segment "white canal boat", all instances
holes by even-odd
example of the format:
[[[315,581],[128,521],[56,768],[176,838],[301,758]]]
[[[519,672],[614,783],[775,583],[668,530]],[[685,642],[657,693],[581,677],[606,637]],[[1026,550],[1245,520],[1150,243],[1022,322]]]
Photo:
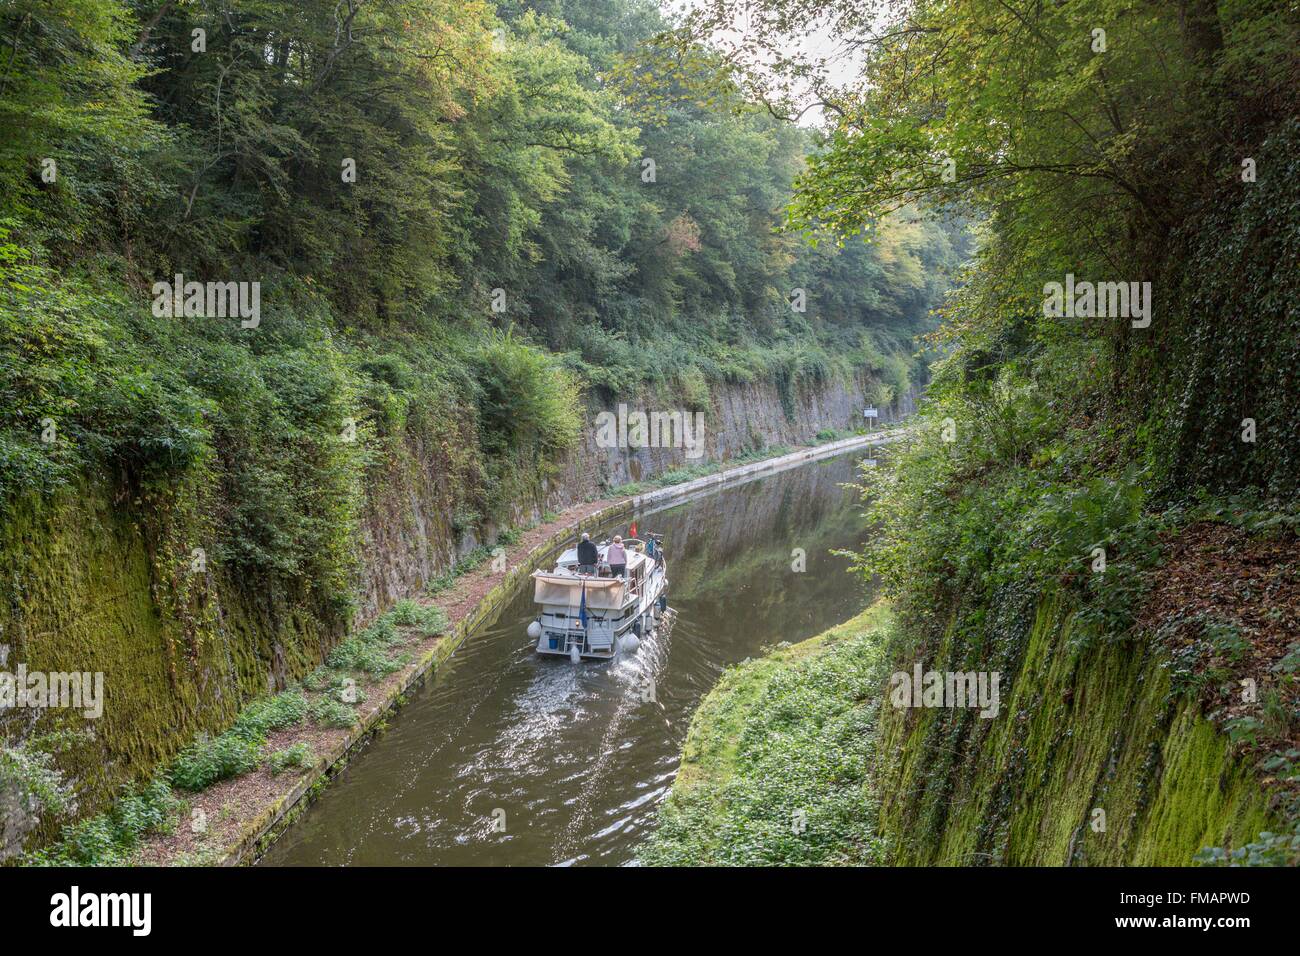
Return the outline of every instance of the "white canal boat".
[[[623,575],[614,575],[607,560],[610,541],[596,545],[597,561],[593,564],[579,564],[579,546],[563,551],[553,571],[534,571],[535,601],[540,607],[540,614],[527,628],[529,636],[536,641],[537,653],[570,657],[575,663],[583,658],[612,659],[621,651],[634,651],[642,638],[652,633],[667,610],[667,567],[660,541],[653,534],[645,539],[629,538],[622,542],[627,558]]]

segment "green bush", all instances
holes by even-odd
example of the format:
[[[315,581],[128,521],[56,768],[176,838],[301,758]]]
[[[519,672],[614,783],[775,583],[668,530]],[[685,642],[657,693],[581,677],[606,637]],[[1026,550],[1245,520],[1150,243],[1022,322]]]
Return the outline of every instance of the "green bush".
[[[268,768],[273,775],[278,775],[289,769],[305,769],[311,767],[314,761],[314,753],[310,745],[305,742],[301,742],[274,753],[268,759]]]
[[[425,587],[426,593],[432,596],[437,596],[455,585],[458,576],[454,568],[436,576],[427,583]]]
[[[611,395],[625,394],[645,379],[645,366],[639,359],[638,351],[623,334],[609,331],[598,326],[588,326],[574,333],[575,343],[580,352],[566,354],[566,364],[592,385],[603,389]]]
[[[702,371],[697,367],[690,367],[677,374],[678,396],[680,401],[690,410],[707,410],[711,405],[711,395],[708,383]]]
[[[328,665],[332,668],[365,673],[374,678],[382,677],[401,669],[403,661],[390,655],[381,642],[366,639],[364,636],[358,635],[346,639],[331,651],[327,659]]]
[[[54,756],[49,750],[30,744],[13,747],[0,747],[0,791],[15,794],[20,801],[32,803],[42,811],[49,813],[60,813],[72,806],[72,795],[67,788],[62,774],[54,765]]]
[[[332,681],[338,677],[328,666],[322,666],[315,669],[303,679],[303,685],[306,689],[315,692],[321,691],[330,686]]]
[[[449,629],[449,620],[443,609],[430,605],[421,608],[421,612],[414,624],[417,633],[426,637],[444,634]]]
[[[199,463],[209,452],[211,435],[202,417],[212,409],[175,368],[159,362],[150,353],[149,336],[128,327],[120,318],[139,309],[118,290],[75,276],[66,279],[39,261],[41,251],[9,241],[11,221],[0,221],[0,419],[0,507],[7,508],[22,491],[50,494],[86,470],[115,464],[142,478],[174,479]]]
[[[500,452],[537,450],[552,451],[568,448],[576,442],[581,424],[579,406],[580,388],[572,374],[547,353],[515,338],[512,330],[492,332],[477,354],[482,392],[480,411],[485,446]]]
[[[448,626],[448,620],[445,612],[436,606],[420,604],[410,599],[398,602],[388,615],[393,623],[401,627],[413,629],[422,636],[431,636],[444,633]]]
[[[281,730],[300,723],[306,715],[307,700],[301,691],[294,689],[272,697],[255,700],[247,705],[241,712],[232,728],[231,732],[251,740],[263,740],[271,731]]]
[[[396,603],[389,613],[393,622],[399,626],[408,627],[416,624],[421,612],[420,605],[413,600],[405,599]]]
[[[401,640],[396,623],[392,615],[384,615],[376,619],[359,633],[359,638],[365,643],[377,646],[386,647],[392,646]]]
[[[257,738],[250,738],[240,733],[230,731],[213,738],[202,738],[183,749],[173,762],[170,775],[172,784],[179,788],[195,792],[203,790],[215,783],[253,770],[260,764],[264,741]]]
[[[357,715],[354,708],[328,695],[318,698],[312,702],[309,708],[309,718],[314,722],[323,726],[334,728],[350,728],[357,723]]]
[[[128,863],[130,854],[138,845],[142,837],[153,832],[165,832],[179,805],[164,777],[158,776],[137,790],[127,790],[108,811],[64,828],[58,840],[51,846],[28,855],[24,860],[27,865],[48,866],[120,866]]]

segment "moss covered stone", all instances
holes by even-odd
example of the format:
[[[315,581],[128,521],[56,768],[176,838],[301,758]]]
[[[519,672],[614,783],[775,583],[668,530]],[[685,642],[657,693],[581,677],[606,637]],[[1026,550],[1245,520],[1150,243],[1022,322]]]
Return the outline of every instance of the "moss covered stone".
[[[879,724],[881,829],[891,840],[890,862],[907,865],[1067,865],[1189,865],[1202,846],[1239,846],[1269,826],[1267,798],[1252,775],[1233,757],[1228,740],[1201,713],[1194,699],[1172,692],[1163,656],[1141,642],[1093,642],[1079,655],[1072,640],[1073,616],[1056,595],[1041,601],[1020,658],[1002,678],[1002,713],[992,721],[973,718],[968,710],[883,708]],[[959,660],[952,630],[931,659],[941,661]]]

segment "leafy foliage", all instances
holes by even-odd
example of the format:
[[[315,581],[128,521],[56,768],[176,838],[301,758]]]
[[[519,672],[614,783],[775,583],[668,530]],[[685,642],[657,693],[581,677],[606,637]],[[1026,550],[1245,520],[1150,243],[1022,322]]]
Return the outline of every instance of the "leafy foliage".
[[[757,0],[743,3],[751,30],[729,61],[729,79],[788,106],[800,79],[809,78],[829,117],[825,147],[810,156],[788,216],[794,226],[841,236],[878,232],[904,209],[941,217],[956,211],[978,219],[976,260],[942,305],[928,405],[909,445],[891,450],[897,471],[867,476],[869,515],[881,530],[857,559],[863,574],[880,574],[906,626],[896,654],[910,660],[943,646],[954,668],[973,660],[1015,672],[1039,601],[1058,593],[1072,610],[1076,651],[1097,640],[1128,640],[1161,556],[1157,534],[1186,524],[1207,500],[1253,499],[1263,527],[1286,522],[1299,488],[1295,259],[1299,229],[1294,108],[1300,29],[1296,11],[1261,0],[1164,4],[1101,0],[1051,4],[974,0],[925,0],[889,5],[870,0]],[[1150,324],[1126,315],[1062,319],[1043,307],[1047,283],[1084,280],[1151,283]],[[779,45],[810,22],[863,51],[864,82],[839,90]],[[974,733],[958,728],[910,758],[940,772],[927,783],[936,828],[946,810],[944,777],[978,746]],[[660,45],[672,52],[727,23],[737,3],[706,2]],[[1251,848],[1206,859],[1261,862],[1295,848],[1288,834],[1265,834]],[[1269,707],[1229,726],[1242,744],[1261,737]],[[1235,652],[1231,634],[1211,626],[1204,640],[1223,658]]]
[[[72,804],[72,799],[65,786],[63,776],[54,765],[54,754],[48,749],[30,742],[26,745],[0,748],[0,784],[8,798],[34,809],[57,813],[67,810]]]
[[[290,769],[305,769],[311,767],[314,760],[314,754],[310,745],[305,742],[300,742],[272,754],[268,759],[268,768],[273,775],[278,775]]]
[[[130,856],[145,835],[167,830],[179,805],[165,777],[159,776],[137,789],[129,789],[119,797],[108,811],[78,822],[64,829],[57,842],[49,847],[26,855],[23,861],[26,865],[43,866],[122,866],[130,863]]]
[[[217,782],[246,773],[256,768],[261,763],[264,740],[259,737],[249,737],[234,731],[229,731],[215,737],[199,739],[182,750],[171,766],[171,783],[178,788],[195,792],[203,790]]]
[[[357,716],[354,708],[332,697],[326,695],[318,698],[310,704],[309,715],[311,720],[325,727],[349,729],[357,723]]]
[[[576,441],[581,423],[577,411],[578,386],[572,375],[547,356],[515,339],[511,330],[491,334],[479,351],[482,388],[482,419],[488,435],[502,443],[503,449],[552,451],[569,447]]]
[[[272,697],[259,699],[251,702],[241,711],[233,727],[234,732],[249,739],[263,739],[271,732],[297,725],[304,719],[307,711],[307,700],[300,690],[290,690]]]
[[[809,865],[860,864],[878,861],[881,843],[875,832],[869,777],[872,755],[874,710],[871,704],[879,680],[880,640],[876,633],[861,634],[861,617],[843,627],[856,633],[835,635],[838,641],[810,651],[802,645],[761,661],[747,662],[727,673],[699,713],[691,731],[694,738],[719,736],[701,745],[724,752],[685,787],[678,786],[661,810],[659,826],[639,855],[649,865]],[[818,646],[824,637],[806,643]]]

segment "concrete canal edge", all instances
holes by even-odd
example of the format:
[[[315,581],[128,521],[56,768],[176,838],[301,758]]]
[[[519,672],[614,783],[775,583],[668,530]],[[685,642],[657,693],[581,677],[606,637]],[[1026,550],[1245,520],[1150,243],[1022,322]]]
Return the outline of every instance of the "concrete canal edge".
[[[700,478],[626,498],[559,529],[535,547],[479,600],[472,610],[455,622],[445,637],[419,659],[398,684],[389,689],[379,705],[356,725],[347,737],[324,753],[311,771],[242,828],[235,842],[226,849],[220,865],[235,866],[254,863],[314,800],[374,735],[381,731],[388,717],[407,702],[409,694],[425,682],[474,631],[508,602],[522,582],[560,546],[572,538],[580,524],[588,526],[613,522],[641,511],[674,505],[765,474],[778,472],[870,445],[884,445],[904,435],[904,430],[898,429],[853,437],[724,470]]]

